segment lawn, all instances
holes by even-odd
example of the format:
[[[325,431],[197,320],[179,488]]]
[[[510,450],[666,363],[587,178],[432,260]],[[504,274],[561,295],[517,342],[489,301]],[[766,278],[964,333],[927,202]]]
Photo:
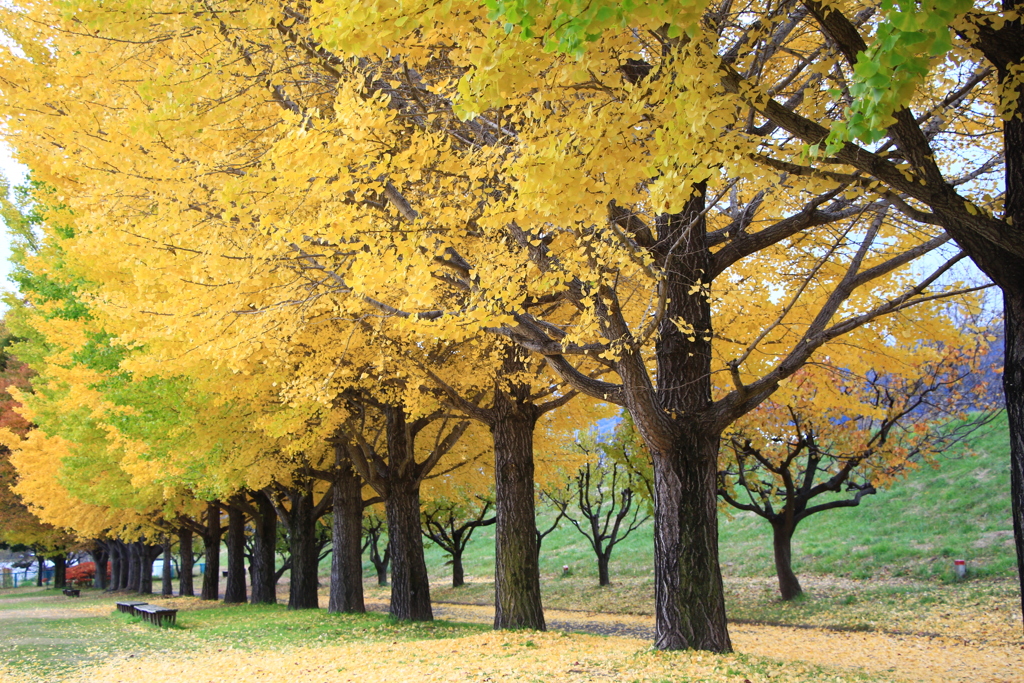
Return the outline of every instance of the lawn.
[[[153,599],[180,608],[178,627],[159,629],[113,611],[114,598],[89,589],[76,601],[54,591],[30,587],[0,591],[0,680],[8,681],[234,681],[533,680],[681,681],[766,683],[770,681],[1011,681],[1024,667],[1024,647],[1008,505],[1008,448],[1004,417],[974,442],[974,453],[947,453],[937,469],[926,467],[853,509],[836,510],[808,520],[794,538],[795,567],[806,589],[805,597],[787,604],[777,599],[766,523],[747,515],[721,514],[722,557],[730,628],[739,655],[651,652],[649,640],[583,634],[490,632],[486,606],[463,623],[439,621],[426,624],[394,623],[382,614],[334,616],[323,610],[293,612],[281,606],[225,606],[189,598]],[[561,619],[630,621],[649,630],[654,605],[651,532],[649,524],[615,549],[610,588],[597,586],[596,565],[586,540],[565,523],[542,543],[541,564],[544,605]],[[427,555],[435,603],[493,604],[493,528],[478,530],[465,555],[468,586],[452,589],[447,555],[428,542]],[[366,563],[366,598],[379,609],[387,608],[388,588],[375,586],[373,567]],[[968,560],[969,580],[956,581],[951,570],[955,557]],[[328,567],[325,563],[322,594],[326,596]],[[286,597],[286,580],[278,593]]]
[[[970,449],[943,454],[936,469],[924,464],[892,488],[864,498],[858,507],[832,510],[807,518],[797,530],[793,542],[794,569],[798,573],[863,579],[901,577],[948,582],[953,581],[953,559],[966,559],[971,578],[987,577],[1009,579],[1016,576],[1009,497],[1009,444],[1005,412],[973,439]],[[724,508],[720,516],[720,548],[724,574],[728,577],[764,577],[774,575],[770,529],[766,521],[750,513]],[[545,595],[557,591],[564,564],[569,566],[573,575],[597,582],[597,563],[587,541],[565,520],[558,529],[544,539],[541,551],[541,569],[545,583]],[[652,592],[653,541],[652,526],[649,522],[615,548],[611,562],[611,577],[629,591],[645,594]],[[488,578],[494,573],[493,526],[477,530],[466,551],[464,562],[467,576]],[[438,580],[451,575],[449,557],[438,547],[427,541],[427,563],[431,577]],[[541,506],[538,526],[543,528],[553,513]],[[609,598],[609,605],[624,603],[618,598]],[[367,577],[373,568],[367,563]]]
[[[982,581],[903,592],[892,589],[866,593],[855,583],[816,587],[816,592],[830,597],[784,605],[765,597],[763,587],[749,582],[731,586],[734,611],[777,623],[733,623],[730,627],[737,655],[653,652],[649,640],[565,632],[490,632],[485,608],[480,619],[471,615],[463,622],[397,623],[382,614],[332,615],[323,610],[288,611],[284,606],[229,606],[186,598],[152,598],[155,603],[179,608],[177,627],[158,628],[114,611],[115,597],[86,589],[81,599],[69,599],[52,590],[35,591],[9,603],[18,607],[0,612],[0,680],[11,683],[137,683],[141,681],[229,681],[237,683],[272,681],[531,681],[660,681],[714,683],[940,681],[1007,681],[1024,667],[1024,646],[1014,594],[999,582]],[[551,612],[553,619],[578,619],[576,631],[595,624],[654,624],[650,617]],[[843,595],[858,594],[865,599],[850,603]]]
[[[83,599],[71,601],[49,591],[41,591],[21,602],[21,610],[6,612],[1,619],[0,675],[12,683],[52,681],[73,682],[215,680],[243,681],[521,680],[709,681],[882,681],[891,679],[806,662],[787,662],[764,656],[652,652],[647,643],[633,639],[558,633],[494,633],[481,624],[428,623],[424,624],[395,623],[381,614],[331,615],[322,610],[292,612],[281,606],[226,606],[179,598],[154,600],[180,609],[177,627],[157,628],[113,611],[115,598],[85,590]]]

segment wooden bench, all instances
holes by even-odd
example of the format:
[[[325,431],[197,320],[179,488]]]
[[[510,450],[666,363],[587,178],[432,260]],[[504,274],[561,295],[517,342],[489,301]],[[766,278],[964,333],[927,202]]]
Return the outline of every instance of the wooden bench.
[[[172,625],[176,623],[176,619],[177,609],[165,608],[149,604],[141,604],[134,607],[135,613],[148,623],[158,626],[162,626],[166,624]]]
[[[136,615],[136,607],[143,605],[147,605],[149,603],[141,602],[118,602],[116,605],[118,611],[125,614]]]
[[[80,590],[72,588],[63,588],[63,594],[68,597],[80,597]]]

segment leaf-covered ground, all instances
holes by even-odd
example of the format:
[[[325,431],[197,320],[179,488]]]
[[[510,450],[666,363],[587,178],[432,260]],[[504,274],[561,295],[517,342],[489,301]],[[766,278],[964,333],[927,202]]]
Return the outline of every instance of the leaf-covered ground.
[[[889,602],[878,598],[848,605],[825,598],[826,609],[805,609],[814,599],[792,606],[793,613],[819,620],[819,624],[793,625],[734,623],[730,628],[737,655],[716,656],[705,653],[658,653],[642,638],[558,632],[495,633],[486,629],[493,613],[489,606],[439,604],[437,616],[452,620],[423,624],[394,624],[382,615],[336,616],[319,611],[289,612],[282,607],[220,606],[191,599],[152,600],[179,607],[179,628],[159,629],[112,612],[114,598],[92,593],[80,600],[67,600],[48,591],[20,599],[4,600],[0,615],[0,680],[21,683],[49,681],[102,683],[152,681],[310,682],[333,681],[657,681],[717,683],[939,681],[1019,683],[1024,666],[1024,640],[1013,592],[1003,586],[941,586],[942,600],[930,593],[910,592]],[[649,615],[621,615],[549,609],[546,615],[551,625],[575,631],[647,634],[654,625]],[[846,609],[859,610],[856,620],[873,611],[878,624],[862,623],[859,631],[837,625]],[[756,584],[750,587],[752,602],[764,589]]]
[[[1015,624],[963,604],[951,608],[971,623],[961,630],[952,623],[934,624],[947,633],[880,630],[850,631],[825,627],[731,624],[730,630],[735,650],[740,653],[778,660],[860,671],[875,676],[911,681],[1020,682],[1024,668],[1024,650],[1019,613]],[[645,635],[640,642],[649,643],[654,619],[641,615],[625,615],[547,610],[546,617],[552,626],[582,631],[615,632],[626,631]],[[493,619],[493,608],[480,606],[444,605],[438,611],[447,619],[485,623]],[[893,625],[919,627],[928,622],[908,619]]]

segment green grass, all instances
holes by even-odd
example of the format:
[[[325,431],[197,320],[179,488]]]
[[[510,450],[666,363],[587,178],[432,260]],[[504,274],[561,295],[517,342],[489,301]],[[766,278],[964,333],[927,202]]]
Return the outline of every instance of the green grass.
[[[101,611],[102,616],[67,618],[55,617],[52,612],[43,612],[36,616],[30,611],[0,621],[0,662],[40,679],[56,679],[84,664],[136,653],[201,651],[206,648],[263,649],[347,641],[394,641],[450,638],[485,630],[485,626],[436,621],[423,623],[397,622],[382,614],[332,615],[323,610],[289,611],[283,606],[221,605],[213,609],[191,609],[179,612],[176,627],[158,628],[113,610],[117,599],[92,590],[82,590],[82,598],[70,603],[58,596],[39,595],[30,607],[48,610],[68,607],[108,606],[111,612]],[[158,599],[159,604],[173,606],[184,602],[176,599]],[[184,601],[185,607],[196,607],[196,600]]]
[[[721,549],[729,616],[735,620],[824,625],[850,629],[888,628],[894,616],[925,615],[911,628],[927,631],[927,614],[969,604],[1013,604],[1016,591],[1008,492],[1008,439],[1004,415],[975,440],[976,457],[953,453],[943,458],[938,469],[923,468],[888,490],[865,498],[858,508],[830,511],[806,520],[794,538],[795,567],[809,589],[807,598],[786,604],[776,599],[768,524],[750,515],[721,516]],[[87,661],[136,652],[201,650],[208,647],[263,648],[346,640],[394,640],[453,637],[486,628],[440,622],[421,624],[393,623],[385,615],[337,616],[324,611],[290,612],[282,606],[229,606],[180,612],[178,628],[159,629],[122,616],[59,618],[27,609],[49,610],[93,605],[113,611],[114,599],[90,589],[72,603],[52,589],[25,588],[0,590],[0,660],[13,667],[55,678]],[[611,564],[613,587],[598,588],[595,559],[585,539],[569,523],[565,523],[545,539],[541,553],[542,590],[546,607],[649,614],[653,608],[652,543],[650,523],[616,547]],[[464,564],[470,584],[457,590],[434,585],[433,598],[439,601],[493,603],[493,527],[478,530],[467,550]],[[443,582],[452,575],[446,554],[428,542],[426,546],[428,569],[435,582]],[[952,559],[968,559],[971,581],[953,585]],[[370,589],[370,597],[386,597],[387,589]],[[562,578],[562,565],[570,565],[573,576]],[[365,566],[368,581],[375,575],[369,562]],[[552,515],[542,508],[541,525]]]
[[[1009,496],[1009,444],[1005,413],[988,426],[973,440],[974,457],[957,451],[942,457],[937,470],[925,465],[889,489],[864,498],[858,507],[827,511],[804,520],[794,536],[794,567],[798,574],[822,574],[862,579],[900,577],[951,582],[953,578],[953,559],[967,559],[971,578],[1009,578],[1016,575]],[[770,530],[766,522],[750,513],[733,514],[726,509],[720,517],[721,559],[726,577],[774,576]],[[574,577],[597,582],[596,561],[587,541],[565,520],[560,528],[544,539],[540,561],[545,596],[579,588],[578,582],[560,579],[563,565],[570,565]],[[653,560],[652,524],[648,523],[615,548],[611,563],[612,581],[637,586],[650,582]],[[493,575],[493,527],[477,530],[466,551],[464,562],[467,577]],[[427,541],[426,556],[430,576],[436,581],[452,575],[446,553]],[[489,586],[471,586],[441,593],[446,597],[464,596],[465,601],[480,602],[491,592]],[[623,602],[594,592],[599,605]],[[539,527],[552,516],[543,507],[539,511]],[[372,576],[372,567],[367,563],[367,576]]]
[[[0,589],[0,600],[5,600],[18,598],[31,597],[35,594],[49,589],[42,587],[38,587],[34,585],[28,586],[20,586],[16,588]]]

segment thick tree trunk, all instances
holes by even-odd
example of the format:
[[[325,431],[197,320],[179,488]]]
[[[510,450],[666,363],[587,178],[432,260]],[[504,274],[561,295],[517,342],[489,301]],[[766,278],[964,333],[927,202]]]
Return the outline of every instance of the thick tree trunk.
[[[254,520],[253,550],[251,570],[251,591],[250,600],[252,604],[277,604],[276,590],[275,555],[277,539],[277,517],[271,500],[261,491],[252,495],[259,512]]]
[[[650,392],[650,378],[643,360],[636,351],[624,355],[619,365],[628,408],[647,446],[654,469],[655,519],[654,529],[655,551],[656,648],[669,650],[696,649],[723,652],[732,651],[726,623],[723,586],[718,556],[717,499],[717,461],[720,431],[718,416],[711,414],[711,310],[704,279],[710,271],[710,255],[706,245],[703,187],[697,187],[693,198],[680,214],[658,216],[657,225],[658,245],[654,248],[666,277],[663,283],[666,305],[656,344],[657,374],[656,395]],[[684,331],[676,322],[682,320],[692,329]]]
[[[221,509],[218,503],[212,502],[207,505],[206,533],[203,537],[205,560],[205,568],[200,599],[207,600],[219,600],[219,589],[221,530],[220,521]]]
[[[122,546],[119,541],[109,541],[108,548],[110,556],[111,570],[110,579],[107,590],[112,592],[120,589],[122,574],[124,570]]]
[[[127,544],[128,568],[126,590],[138,593],[140,590],[140,566],[142,562],[139,551],[139,542],[132,542]]]
[[[165,535],[164,538],[162,554],[163,558],[162,567],[162,577],[161,596],[173,596],[173,584],[172,569],[171,540],[170,535]]]
[[[246,519],[243,511],[232,505],[227,507],[228,517],[228,526],[226,542],[227,550],[227,578],[224,599],[225,603],[230,604],[245,603],[247,599],[245,580],[245,560],[244,556],[245,534],[244,524]]]
[[[1022,611],[1024,611],[1024,260],[1017,258],[1010,273],[1002,278],[992,278],[1002,287],[1004,302],[1005,351],[1003,381],[1010,435],[1011,483],[1011,501]],[[1024,84],[1016,80],[1016,112],[1014,117],[1004,122],[1005,192],[1005,213],[1012,221],[1013,231],[1024,231]],[[1017,51],[1024,42],[1024,23],[1019,19],[1006,27],[1014,32]],[[1000,81],[1007,83],[1020,76],[1001,67],[999,74]],[[1004,9],[1021,11],[1022,7],[1020,0],[1003,0]]]
[[[599,576],[599,586],[609,586],[610,582],[609,561],[610,557],[610,553],[598,553],[597,555]]]
[[[1020,286],[1015,288],[1003,287],[1005,320],[1005,359],[1003,375],[1003,385],[1006,402],[1010,436],[1011,502],[1018,567],[1022,610],[1024,610],[1024,281]],[[1024,211],[1021,211],[1021,224],[1024,225]],[[1024,196],[1024,186],[1020,191]]]
[[[516,629],[523,628],[546,630],[540,592],[538,547],[535,516],[533,442],[533,432],[536,419],[533,406],[515,401],[503,391],[496,391],[493,411],[496,418],[490,426],[494,445],[496,498],[495,560],[495,629]]]
[[[132,559],[132,547],[131,543],[123,542],[118,542],[121,548],[122,560],[122,568],[120,581],[117,589],[125,591],[129,590],[129,586],[132,582],[132,570],[133,566]]]
[[[333,488],[332,560],[329,609],[331,613],[365,612],[362,577],[361,539],[363,502],[361,493],[363,482],[346,459],[339,463],[339,472]]]
[[[137,542],[139,555],[139,585],[138,592],[142,595],[151,595],[153,592],[153,564],[159,551],[156,551],[157,546],[153,546],[143,541]]]
[[[391,558],[391,615],[397,619],[417,621],[429,621],[433,619],[429,588],[429,579],[425,562],[420,524],[420,490],[418,481],[393,480],[389,482],[388,498],[385,502]]]
[[[314,497],[312,492],[303,492],[291,496],[291,509],[289,513],[289,547],[292,564],[290,574],[289,609],[315,609],[319,607],[317,590],[318,586],[318,560],[315,536],[316,519],[314,515]]]
[[[67,559],[65,553],[60,553],[50,558],[54,565],[53,587],[62,589],[66,587],[66,577]]]
[[[150,558],[150,554],[148,544],[143,541],[137,541],[132,544],[136,549],[136,553],[138,557],[138,563],[134,566],[138,572],[138,591],[139,595],[153,595],[153,562]]]
[[[656,455],[654,462],[655,504],[655,562],[656,648],[661,649],[702,649],[720,652],[731,651],[731,645],[726,626],[723,584],[718,559],[718,539],[716,485],[718,439],[706,434],[694,434],[692,439],[679,444],[679,452]]]
[[[453,587],[457,588],[465,585],[463,559],[463,550],[456,549],[452,554],[452,583]]]
[[[378,586],[388,586],[388,570],[390,562],[390,546],[386,545],[383,557],[377,552],[376,548],[372,548],[371,560],[375,568],[377,576]]]
[[[803,593],[799,581],[792,568],[792,561],[791,540],[795,527],[786,524],[785,520],[772,521],[773,537],[773,546],[775,566],[779,584],[780,594],[783,600],[792,600]]]
[[[106,548],[102,546],[99,546],[91,552],[95,567],[95,573],[92,587],[102,590],[106,590],[108,583],[107,571],[109,554]]]
[[[193,534],[191,529],[181,525],[178,531],[180,564],[179,567],[179,596],[194,597],[194,583],[193,579],[194,565]]]

